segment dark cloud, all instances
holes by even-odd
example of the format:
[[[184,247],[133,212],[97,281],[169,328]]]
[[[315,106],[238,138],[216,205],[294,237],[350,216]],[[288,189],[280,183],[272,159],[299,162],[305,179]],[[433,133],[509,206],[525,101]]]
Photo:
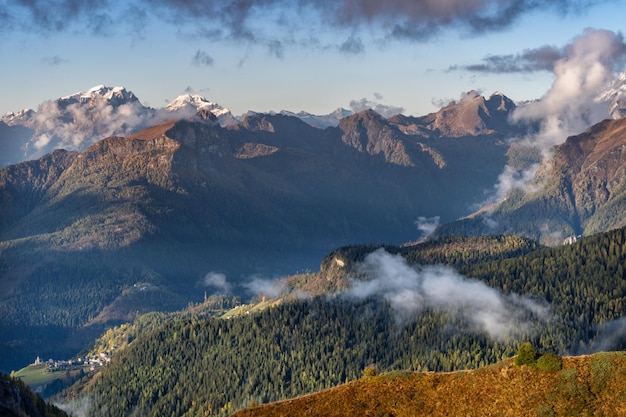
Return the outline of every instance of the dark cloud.
[[[365,48],[362,41],[359,37],[351,36],[339,47],[340,52],[347,54],[360,54],[364,52]]]
[[[9,15],[16,19],[20,19],[16,22],[25,29],[43,32],[49,32],[64,31],[77,24],[81,25],[85,21],[89,22],[85,29],[99,20],[112,21],[108,14],[109,5],[107,0],[84,1],[80,0],[17,0],[10,5],[8,11]]]
[[[68,60],[61,57],[57,55],[54,56],[42,58],[42,62],[48,65],[53,66],[57,66],[68,62]]]
[[[187,86],[184,90],[185,93],[193,94],[195,92],[193,88],[191,86]]]
[[[116,26],[115,22],[111,16],[105,13],[101,13],[89,16],[87,28],[93,35],[104,37],[109,37],[114,35],[116,31]]]
[[[197,50],[197,51],[193,58],[192,59],[192,65],[199,66],[211,66],[214,64],[214,60],[209,54],[204,51],[200,50]]]
[[[483,58],[482,63],[464,66],[453,66],[448,69],[452,71],[457,70],[466,70],[474,72],[491,73],[529,73],[539,71],[552,71],[556,61],[562,58],[563,54],[563,50],[553,46],[546,45],[535,49],[528,49],[519,54],[501,55],[493,55]]]
[[[39,30],[44,32],[65,31],[72,27],[107,35],[118,29],[120,25],[141,29],[148,16],[178,25],[195,24],[197,28],[197,35],[212,38],[226,38],[253,43],[266,43],[271,37],[268,33],[277,29],[290,36],[294,30],[310,36],[313,27],[347,28],[352,30],[373,29],[386,39],[423,40],[449,29],[476,34],[507,29],[522,16],[533,11],[563,15],[581,12],[597,4],[599,0],[447,0],[398,0],[391,2],[383,0],[248,0],[215,1],[211,0],[130,0],[123,7],[108,0],[18,0],[7,4],[7,9],[0,12],[0,19],[16,24],[26,30]],[[352,41],[348,40],[342,53],[358,51],[359,42],[356,36]],[[123,18],[130,11],[141,18],[136,22],[128,21]],[[319,24],[310,25],[313,19]]]
[[[347,27],[360,27],[366,25],[376,25],[387,30],[388,37],[412,40],[421,40],[429,38],[450,27],[455,27],[464,31],[477,34],[493,31],[499,31],[509,27],[525,14],[537,10],[561,14],[578,13],[597,4],[596,0],[472,0],[450,0],[445,2],[438,0],[399,0],[392,2],[380,0],[302,0],[300,2],[317,7],[327,20],[338,26]]]
[[[267,45],[269,53],[277,58],[282,59],[284,58],[284,51],[283,44],[281,41],[277,40],[272,40],[267,43]]]

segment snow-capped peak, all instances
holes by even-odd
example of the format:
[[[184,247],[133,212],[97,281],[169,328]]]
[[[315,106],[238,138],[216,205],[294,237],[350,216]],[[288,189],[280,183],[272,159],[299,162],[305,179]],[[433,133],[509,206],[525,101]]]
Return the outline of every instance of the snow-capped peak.
[[[9,125],[23,123],[31,117],[35,112],[31,109],[24,109],[17,112],[8,112],[4,114],[0,120],[5,123]]]
[[[116,106],[128,103],[139,102],[138,98],[131,92],[122,87],[108,87],[104,85],[99,85],[82,92],[78,92],[68,96],[59,99],[60,102],[71,102],[88,103],[94,101],[106,100],[110,104]]]
[[[225,108],[214,102],[210,101],[204,97],[196,94],[186,94],[177,97],[165,107],[165,109],[172,112],[176,112],[193,110],[194,113],[200,110],[208,110],[218,117],[228,114],[230,114],[230,110]]]
[[[612,84],[612,86],[600,94],[595,100],[597,102],[603,102],[609,104],[609,114],[614,120],[626,116],[626,70],[618,75]]]

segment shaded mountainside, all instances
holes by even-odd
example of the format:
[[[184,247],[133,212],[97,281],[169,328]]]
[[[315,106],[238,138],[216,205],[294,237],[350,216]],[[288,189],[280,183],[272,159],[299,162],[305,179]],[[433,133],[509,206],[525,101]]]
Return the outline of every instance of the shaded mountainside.
[[[38,396],[31,391],[26,385],[19,380],[0,374],[0,415],[4,417],[67,417],[67,414],[53,405],[47,404]]]
[[[296,118],[280,115],[252,115],[238,125],[222,128],[211,118],[165,122],[129,136],[105,138],[81,152],[56,151],[41,158],[0,169],[0,288],[0,324],[10,336],[33,326],[31,335],[56,334],[78,344],[83,332],[92,333],[84,324],[102,324],[131,320],[138,312],[177,309],[219,288],[204,286],[203,277],[211,271],[223,272],[234,285],[251,274],[281,275],[312,267],[332,248],[352,243],[377,241],[404,242],[420,236],[413,223],[418,216],[440,216],[443,222],[461,216],[496,178],[506,160],[506,149],[497,138],[467,138],[460,141],[409,137],[376,113],[366,111],[343,120],[338,128],[316,129]],[[14,345],[7,341],[6,363],[29,362],[37,355],[54,356],[54,344],[31,336]]]
[[[626,217],[626,119],[603,121],[580,135],[570,137],[556,149],[554,156],[541,167],[527,191],[513,190],[503,202],[492,208],[462,220],[441,227],[437,233],[443,235],[494,233],[512,233],[521,234],[548,244],[560,244],[565,237],[591,234],[624,226]]]
[[[232,417],[270,417],[303,415],[316,416],[417,416],[484,416],[489,415],[543,417],[561,415],[625,415],[626,407],[626,355],[622,352],[596,354],[591,356],[562,358],[562,368],[551,371],[515,366],[511,359],[482,369],[444,374],[398,372],[369,377],[312,395],[239,411]]]

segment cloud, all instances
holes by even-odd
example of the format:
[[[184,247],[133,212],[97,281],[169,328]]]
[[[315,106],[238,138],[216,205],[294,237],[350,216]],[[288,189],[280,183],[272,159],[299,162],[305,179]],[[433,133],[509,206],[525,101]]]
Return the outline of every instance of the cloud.
[[[315,31],[336,29],[382,33],[381,38],[414,41],[423,41],[451,29],[464,34],[476,34],[505,30],[525,15],[536,11],[561,15],[581,12],[597,4],[597,0],[469,0],[399,0],[391,2],[383,0],[260,0],[256,1],[240,0],[222,2],[210,0],[187,1],[177,0],[130,0],[121,7],[106,0],[92,1],[68,0],[30,0],[6,3],[7,10],[0,13],[0,18],[5,20],[5,28],[18,27],[25,31],[34,28],[45,33],[75,30],[82,30],[98,35],[108,36],[125,26],[137,38],[138,32],[132,21],[124,20],[128,13],[140,17],[138,26],[141,30],[149,18],[155,19],[180,26],[188,24],[198,28],[196,34],[213,40],[230,39],[251,43],[264,43],[271,38],[268,33],[285,33],[284,42],[297,32],[306,37],[316,36]],[[354,51],[358,43],[353,43],[343,52]]]
[[[587,353],[612,351],[610,350],[623,349],[624,345],[626,342],[626,316],[618,319],[602,323],[598,326],[596,335],[592,341],[586,349]]]
[[[203,285],[207,287],[212,287],[220,290],[225,293],[230,293],[232,288],[231,284],[227,280],[226,274],[218,272],[212,271],[205,275],[202,281]]]
[[[306,0],[299,2],[316,6],[331,24],[342,27],[377,26],[387,31],[388,37],[412,40],[422,40],[448,28],[460,28],[473,33],[479,33],[502,30],[509,27],[523,15],[536,10],[564,14],[581,11],[594,5],[595,1],[559,1],[537,0],[533,1],[495,0],[477,0],[473,1],[453,0],[443,2],[438,0],[400,0],[392,2],[381,0],[376,1],[366,0],[348,0],[332,1]]]
[[[535,49],[528,49],[519,54],[501,55],[494,55],[483,58],[482,63],[464,66],[453,66],[449,68],[450,71],[459,70],[465,70],[473,72],[490,73],[530,73],[540,71],[552,71],[556,61],[562,57],[562,50],[555,47],[546,45]]]
[[[35,130],[33,145],[34,149],[45,151],[47,146],[52,144],[57,148],[64,148],[68,150],[75,150],[82,149],[99,139],[113,135],[127,135],[140,128],[159,121],[156,114],[152,111],[143,107],[138,101],[125,103],[118,106],[113,106],[105,99],[95,99],[88,105],[83,105],[77,102],[65,103],[61,109],[57,101],[48,101],[41,104],[34,115],[29,126]]]
[[[511,115],[511,122],[518,123],[536,124],[540,126],[537,132],[523,138],[512,138],[511,141],[537,151],[544,161],[552,156],[555,146],[564,142],[569,136],[583,132],[593,125],[609,117],[609,102],[597,100],[615,78],[616,72],[626,63],[626,44],[622,35],[608,30],[586,29],[582,34],[573,39],[571,43],[559,49],[552,47],[544,47],[528,51],[511,58],[506,64],[504,59],[498,64],[506,70],[507,65],[521,66],[523,71],[543,70],[550,64],[555,78],[551,87],[541,99],[518,106]],[[508,164],[500,175],[492,193],[483,204],[490,204],[504,199],[509,191],[516,188],[531,192],[537,188],[530,185],[541,164],[532,164],[521,169],[515,169]],[[497,71],[494,66],[490,70]]]
[[[42,62],[50,66],[56,66],[69,62],[68,60],[61,57],[57,55],[54,56],[42,58]]]
[[[586,29],[583,34],[575,38],[570,44],[563,48],[562,56],[554,62],[553,69],[555,80],[550,89],[541,100],[518,107],[513,114],[513,121],[540,121],[541,129],[534,139],[534,143],[548,155],[552,147],[565,141],[568,136],[582,132],[592,125],[608,117],[608,103],[594,101],[607,87],[614,78],[617,69],[621,69],[626,59],[626,44],[622,35],[608,30]]]
[[[93,403],[93,399],[87,396],[79,396],[74,399],[70,401],[64,402],[54,402],[54,405],[64,411],[69,415],[76,417],[85,417],[90,415],[90,411],[92,407]]]
[[[76,24],[83,25],[87,22],[81,29],[96,34],[104,35],[102,22],[114,22],[108,12],[109,6],[106,1],[54,0],[31,0],[12,2],[6,5],[10,22],[24,30],[41,32],[46,33],[67,31]]]
[[[345,295],[359,300],[374,297],[381,297],[390,303],[400,323],[411,319],[422,311],[429,309],[454,314],[461,317],[473,325],[468,330],[484,332],[497,341],[503,341],[509,337],[534,332],[538,321],[547,321],[550,317],[549,307],[545,303],[515,294],[505,295],[481,282],[458,274],[454,269],[443,266],[426,266],[419,268],[411,268],[402,256],[389,254],[382,248],[367,256],[360,267],[362,272],[373,279],[366,281],[354,281],[352,287]]]
[[[487,200],[481,203],[480,206],[496,203],[504,200],[509,192],[515,189],[521,189],[527,192],[531,192],[537,189],[530,184],[540,167],[539,163],[533,164],[524,169],[514,169],[510,164],[505,165],[503,172],[498,176],[498,180],[489,196]]]
[[[404,107],[395,106],[391,105],[387,105],[379,102],[383,97],[379,93],[374,93],[375,99],[377,100],[370,100],[366,98],[363,98],[359,100],[350,100],[349,106],[353,113],[357,113],[366,110],[371,109],[375,111],[381,115],[387,118],[404,112]]]
[[[269,53],[279,59],[283,59],[284,57],[284,49],[283,44],[281,41],[277,40],[272,40],[267,43],[268,51]]]
[[[422,232],[421,238],[427,238],[431,236],[435,231],[438,226],[440,221],[440,217],[438,216],[428,218],[421,216],[414,222],[418,230]]]
[[[277,298],[282,295],[287,288],[286,282],[284,280],[276,279],[266,279],[259,277],[254,277],[248,282],[242,284],[245,289],[250,293],[257,296],[261,296],[264,295],[271,298]]]
[[[350,54],[357,55],[362,53],[366,50],[362,41],[359,37],[351,36],[345,41],[341,44],[339,48],[340,52],[346,54]]]
[[[196,53],[192,59],[192,65],[199,66],[213,66],[214,62],[214,60],[209,54],[204,51],[198,49]]]

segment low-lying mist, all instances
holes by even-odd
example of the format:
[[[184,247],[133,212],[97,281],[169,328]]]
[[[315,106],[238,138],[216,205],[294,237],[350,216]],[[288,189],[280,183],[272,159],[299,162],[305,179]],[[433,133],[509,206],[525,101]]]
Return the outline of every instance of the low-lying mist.
[[[448,266],[425,266],[412,268],[401,255],[392,255],[381,248],[367,256],[359,268],[363,273],[372,278],[368,280],[353,280],[352,288],[345,293],[348,298],[360,300],[372,297],[380,297],[389,302],[400,324],[415,318],[423,310],[432,309],[460,316],[467,321],[473,324],[474,328],[468,330],[484,332],[493,339],[501,342],[511,337],[535,333],[537,323],[549,321],[551,317],[550,309],[546,302],[517,294],[505,294],[479,281],[463,276]]]

